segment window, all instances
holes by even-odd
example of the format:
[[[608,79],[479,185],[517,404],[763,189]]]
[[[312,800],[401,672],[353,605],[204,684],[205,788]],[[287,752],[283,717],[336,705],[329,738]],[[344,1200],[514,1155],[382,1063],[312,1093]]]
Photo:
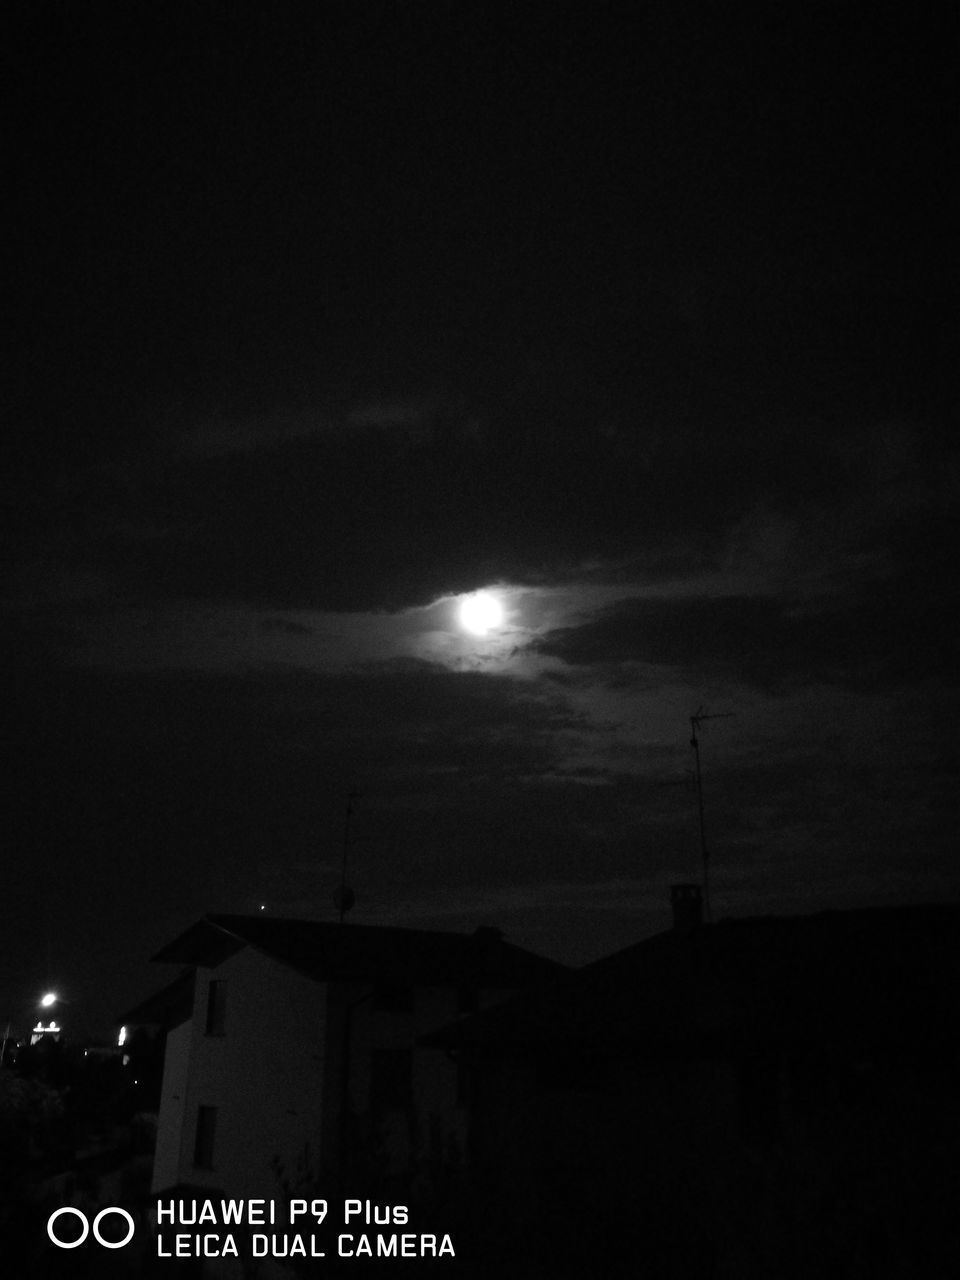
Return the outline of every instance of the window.
[[[207,1010],[206,1017],[206,1035],[225,1035],[226,987],[226,982],[222,980],[210,980],[208,988]]]
[[[208,1169],[213,1169],[213,1160],[217,1113],[216,1107],[202,1105],[198,1108],[194,1157],[194,1167]]]

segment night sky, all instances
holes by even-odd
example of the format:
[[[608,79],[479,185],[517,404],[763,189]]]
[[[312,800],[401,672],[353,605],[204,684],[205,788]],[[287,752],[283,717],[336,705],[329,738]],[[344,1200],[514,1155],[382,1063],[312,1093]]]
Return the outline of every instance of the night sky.
[[[92,1035],[167,976],[148,957],[206,910],[334,918],[347,796],[356,787],[349,872],[357,922],[468,929],[485,922],[548,956],[580,964],[667,926],[669,883],[701,876],[689,716],[704,708],[700,752],[715,916],[957,899],[955,286],[956,34],[953,6],[808,1],[775,5],[459,3],[72,4],[22,0],[5,6],[2,63],[4,349],[2,395],[4,842],[0,892],[0,1015],[24,1009],[51,982],[64,994],[67,1030]],[[483,638],[458,625],[459,597],[484,588],[502,601],[505,621]]]

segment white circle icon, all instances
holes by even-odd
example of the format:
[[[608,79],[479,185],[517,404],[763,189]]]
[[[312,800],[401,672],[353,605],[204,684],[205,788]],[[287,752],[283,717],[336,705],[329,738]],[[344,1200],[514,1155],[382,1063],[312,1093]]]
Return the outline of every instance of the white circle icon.
[[[122,1248],[132,1239],[135,1232],[134,1218],[126,1210],[118,1206],[108,1206],[98,1212],[94,1219],[92,1228],[94,1237],[101,1246],[110,1249]],[[71,1206],[64,1206],[53,1212],[47,1220],[47,1234],[52,1243],[61,1249],[73,1249],[83,1243],[90,1231],[90,1225],[84,1213]],[[100,1232],[101,1221],[109,1214],[118,1214],[126,1220],[128,1231],[124,1238],[116,1243],[104,1239]],[[77,1240],[63,1241],[53,1232],[53,1225],[61,1216],[67,1214],[75,1215],[82,1224],[82,1233]]]
[[[111,1249],[117,1249],[125,1246],[133,1237],[135,1230],[134,1220],[130,1214],[122,1208],[117,1206],[103,1208],[96,1216],[93,1223],[93,1233],[98,1242],[104,1247]],[[99,1225],[104,1216],[115,1212],[125,1218],[128,1225],[128,1232],[124,1239],[118,1242],[112,1243],[102,1238],[99,1232]]]
[[[69,1206],[60,1208],[50,1215],[47,1222],[47,1233],[52,1243],[63,1249],[71,1249],[79,1246],[86,1238],[89,1232],[89,1224],[85,1215],[79,1210]],[[52,1229],[54,1222],[64,1214],[72,1214],[79,1218],[83,1226],[83,1231],[77,1240],[70,1242],[64,1242],[55,1235]]]

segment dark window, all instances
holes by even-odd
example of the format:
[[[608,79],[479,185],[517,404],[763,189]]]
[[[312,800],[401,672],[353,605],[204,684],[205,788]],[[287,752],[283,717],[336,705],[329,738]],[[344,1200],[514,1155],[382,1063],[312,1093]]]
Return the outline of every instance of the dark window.
[[[413,987],[399,984],[379,983],[376,988],[374,995],[374,1007],[379,1010],[386,1011],[412,1011],[414,1002]]]
[[[371,1069],[371,1105],[374,1111],[407,1106],[412,1102],[412,1051],[408,1049],[375,1049],[372,1054]]]
[[[208,989],[206,1024],[206,1035],[223,1035],[225,1031],[226,989],[226,982],[221,980],[211,980]]]
[[[201,1105],[198,1109],[194,1157],[194,1165],[199,1168],[212,1169],[213,1165],[214,1148],[217,1113],[217,1107]]]

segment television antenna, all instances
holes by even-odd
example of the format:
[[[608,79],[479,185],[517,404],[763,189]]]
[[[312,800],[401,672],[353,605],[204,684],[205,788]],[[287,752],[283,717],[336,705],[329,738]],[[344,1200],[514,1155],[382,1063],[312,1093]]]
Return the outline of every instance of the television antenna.
[[[704,915],[707,922],[711,919],[709,888],[709,855],[705,832],[704,807],[702,785],[700,750],[698,734],[699,725],[707,721],[722,718],[730,718],[735,713],[706,714],[702,706],[690,717],[691,733],[690,745],[693,749],[695,757],[695,771],[697,792],[700,840],[703,872]]]

